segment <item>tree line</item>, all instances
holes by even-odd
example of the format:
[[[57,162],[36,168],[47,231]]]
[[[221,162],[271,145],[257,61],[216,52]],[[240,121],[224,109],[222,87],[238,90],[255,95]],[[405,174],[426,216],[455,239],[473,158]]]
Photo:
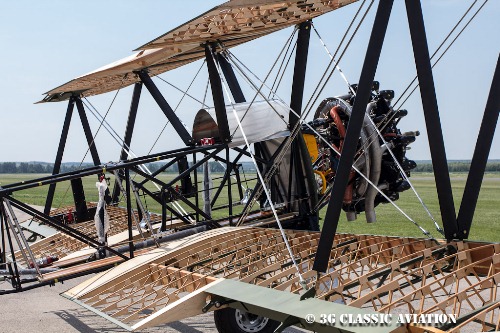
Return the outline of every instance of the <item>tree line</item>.
[[[5,162],[0,162],[0,173],[52,173],[53,165],[46,163],[27,163]]]
[[[0,162],[0,173],[6,174],[45,173],[52,173],[54,165],[52,163],[38,162]],[[470,167],[470,162],[465,161],[463,162],[448,162],[448,167],[450,172],[468,172]],[[60,173],[69,172],[84,168],[91,167],[91,163],[85,163],[81,165],[78,163],[62,163]],[[433,172],[433,165],[429,162],[422,163],[417,161],[417,167],[411,171],[414,172]],[[487,163],[486,172],[500,172],[500,161],[491,161]],[[225,171],[225,165],[213,161],[209,163],[210,171],[219,173]],[[245,172],[251,172],[256,170],[252,162],[241,162],[242,165]],[[148,169],[153,172],[162,167],[163,163],[156,162],[147,164]],[[164,172],[168,173],[178,173],[178,165],[175,163]],[[202,172],[202,167],[199,167],[197,171]]]
[[[54,164],[53,163],[39,162],[0,162],[0,174],[23,174],[38,173],[36,174],[46,173],[50,174],[53,172]],[[86,168],[94,166],[90,163],[73,163],[62,163],[60,169],[60,173],[64,173]],[[218,173],[225,172],[225,165],[211,160],[209,163],[210,172]],[[152,172],[159,170],[165,163],[155,162],[146,164],[146,167]],[[255,169],[252,162],[241,162],[245,171],[254,171]],[[163,172],[170,173],[178,173],[178,164],[176,162]],[[203,165],[198,168],[199,173],[203,171]],[[191,161],[188,165],[192,165]]]
[[[449,172],[468,172],[470,168],[470,162],[448,162],[448,168]],[[430,163],[417,163],[417,167],[411,171],[414,172],[426,172],[433,173],[433,165]],[[500,172],[500,162],[488,162],[486,168],[486,172]]]

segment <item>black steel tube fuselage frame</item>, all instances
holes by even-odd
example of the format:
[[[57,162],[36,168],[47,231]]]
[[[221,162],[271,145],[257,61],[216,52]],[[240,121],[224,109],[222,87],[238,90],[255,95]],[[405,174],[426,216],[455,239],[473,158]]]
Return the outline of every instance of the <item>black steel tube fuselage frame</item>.
[[[171,166],[176,163],[179,159],[183,157],[182,155],[171,160],[166,163],[156,171],[152,172],[150,176],[155,177],[161,173],[165,171]],[[149,179],[145,179],[140,182],[141,186],[149,181]]]
[[[60,222],[54,218],[41,212],[18,200],[10,196],[6,196],[5,198],[10,201],[11,205],[28,214],[32,216],[37,218],[50,226],[76,239],[97,249],[97,248],[101,247],[121,257],[126,260],[129,258],[116,251],[112,248],[108,246],[104,246],[94,239],[89,237],[81,232],[71,227]]]
[[[222,190],[222,189],[227,181],[230,181],[230,172],[228,172],[228,170],[232,170],[243,155],[244,155],[243,152],[239,152],[239,153],[231,162],[229,159],[228,151],[226,147],[226,171],[216,192],[213,196],[211,202],[211,207],[213,208]]]
[[[222,145],[222,147],[214,149],[212,152],[208,153],[205,157],[193,164],[181,173],[176,177],[167,183],[161,181],[155,178],[151,175],[146,174],[141,170],[135,167],[131,167],[134,171],[142,176],[146,179],[155,183],[161,186],[163,190],[169,191],[174,198],[179,199],[185,203],[190,207],[195,210],[197,214],[201,215],[205,218],[211,218],[195,205],[194,205],[182,195],[176,191],[172,188],[175,183],[191,173],[197,168],[220,152],[225,148],[227,149],[227,145]],[[139,183],[140,187],[144,189],[143,183]],[[219,187],[223,187],[222,183]]]
[[[198,152],[199,153],[217,149],[223,150],[227,145],[220,144],[216,144],[211,146],[201,146],[187,147],[140,157],[114,164],[108,164],[100,166],[91,167],[64,173],[42,177],[26,181],[4,185],[0,190],[0,197],[6,196],[14,192],[27,189],[73,179],[92,175],[96,175],[108,171],[108,172],[148,163],[164,160]]]
[[[173,184],[167,184],[155,178],[151,177],[146,173],[136,167],[132,167],[131,169],[138,174],[144,177],[149,178],[149,180],[159,185],[171,194],[174,199],[179,200],[183,202],[195,211],[202,212],[199,208],[194,206],[185,196],[178,192],[173,188],[172,187]],[[202,214],[205,218],[209,218],[208,215]],[[141,189],[144,189],[144,186],[142,186]],[[161,203],[161,198],[160,201],[156,201],[160,203]]]
[[[26,189],[49,184],[54,184],[60,181],[69,180],[91,175],[103,173],[105,171],[111,171],[124,169],[127,170],[131,168],[138,173],[143,173],[134,166],[146,163],[171,158],[176,159],[190,154],[203,153],[207,155],[203,161],[207,160],[228,146],[224,145],[216,145],[214,146],[188,147],[172,151],[134,159],[114,165],[110,165],[98,167],[93,167],[82,170],[75,171],[63,174],[59,174],[32,180],[27,182],[7,185],[9,188],[0,190],[0,196],[6,196],[18,190]],[[202,213],[202,211],[198,211],[195,206],[175,190],[167,188],[175,183],[171,181],[168,185],[159,181],[147,174],[142,174],[143,176],[160,184],[173,196],[177,199],[182,201],[205,218],[210,218]],[[169,209],[172,213],[185,222],[190,223],[184,217],[171,209],[164,207],[163,202],[159,200],[162,205],[162,211]],[[201,164],[198,162],[178,177],[182,177],[187,173],[191,172],[195,168]],[[74,236],[71,229],[61,231]],[[152,192],[145,191],[157,201]]]
[[[214,149],[213,151],[209,153],[200,160],[198,161],[182,172],[177,176],[171,180],[165,186],[169,187],[173,185],[178,181],[185,177],[196,168],[200,166],[205,162],[212,158],[218,153],[220,152],[227,147],[226,145],[222,145],[222,147]]]
[[[154,200],[161,205],[162,205],[162,211],[166,211],[167,210],[171,212],[175,217],[181,220],[186,224],[190,224],[190,222],[185,216],[168,206],[166,203],[164,205],[161,197],[162,193],[161,192],[159,196],[143,186],[138,183],[134,182],[133,182],[136,187],[140,189]],[[162,194],[166,195],[166,190],[162,192],[164,193]],[[165,216],[165,226],[166,224],[166,214]],[[163,215],[162,217],[162,223],[163,221]]]

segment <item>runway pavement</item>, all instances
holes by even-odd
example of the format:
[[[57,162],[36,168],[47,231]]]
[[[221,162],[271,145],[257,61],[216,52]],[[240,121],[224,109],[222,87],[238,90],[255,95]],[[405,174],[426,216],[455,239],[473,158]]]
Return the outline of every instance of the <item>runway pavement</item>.
[[[0,296],[0,333],[22,332],[27,333],[39,333],[43,332],[64,333],[84,332],[88,333],[101,332],[127,332],[127,331],[90,311],[63,297],[59,294],[75,286],[94,275],[85,276],[59,283],[52,287],[46,286],[18,293],[9,294]],[[141,331],[139,332],[196,333],[217,333],[213,319],[213,312]],[[11,289],[11,284],[3,280],[0,284],[0,289]],[[299,333],[303,330],[288,328],[285,333]],[[16,212],[21,223],[28,217]]]

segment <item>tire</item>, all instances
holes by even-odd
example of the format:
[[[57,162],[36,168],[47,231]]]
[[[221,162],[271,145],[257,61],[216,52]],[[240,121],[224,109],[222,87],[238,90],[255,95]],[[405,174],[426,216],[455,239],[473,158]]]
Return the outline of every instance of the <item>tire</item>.
[[[214,311],[214,322],[219,333],[273,333],[280,323],[262,316],[258,316],[242,311],[231,308],[227,308]]]

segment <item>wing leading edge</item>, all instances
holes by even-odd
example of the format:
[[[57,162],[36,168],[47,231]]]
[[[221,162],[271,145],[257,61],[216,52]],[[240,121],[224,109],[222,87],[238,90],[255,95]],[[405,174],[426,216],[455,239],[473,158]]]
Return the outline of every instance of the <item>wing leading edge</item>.
[[[228,48],[236,46],[277,31],[300,23],[354,2],[358,0],[293,0],[289,1],[263,0],[232,0],[216,7],[138,48],[136,53],[86,74],[70,81],[45,93],[45,97],[41,102],[53,102],[66,100],[73,94],[88,96],[101,94],[127,86],[139,81],[135,72],[146,69],[151,77],[198,60],[204,57],[204,44],[211,42],[221,42]]]

